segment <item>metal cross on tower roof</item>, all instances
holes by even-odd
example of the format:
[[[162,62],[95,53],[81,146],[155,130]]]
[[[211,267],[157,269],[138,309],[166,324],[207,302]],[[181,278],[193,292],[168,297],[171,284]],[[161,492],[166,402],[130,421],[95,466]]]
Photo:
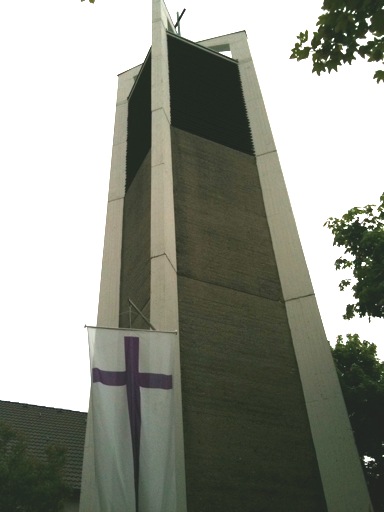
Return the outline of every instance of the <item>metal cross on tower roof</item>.
[[[181,35],[180,26],[180,21],[186,10],[185,8],[184,8],[180,15],[177,11],[177,20],[174,26],[175,30],[176,28],[177,30],[178,35]]]

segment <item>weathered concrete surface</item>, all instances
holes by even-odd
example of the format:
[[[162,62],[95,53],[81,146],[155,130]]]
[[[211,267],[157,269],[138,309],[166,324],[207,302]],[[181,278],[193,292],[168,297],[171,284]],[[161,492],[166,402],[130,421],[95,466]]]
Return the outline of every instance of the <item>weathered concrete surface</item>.
[[[188,510],[192,512],[277,511],[322,511],[326,510],[300,379],[263,204],[254,157],[172,128],[175,209],[184,429]]]

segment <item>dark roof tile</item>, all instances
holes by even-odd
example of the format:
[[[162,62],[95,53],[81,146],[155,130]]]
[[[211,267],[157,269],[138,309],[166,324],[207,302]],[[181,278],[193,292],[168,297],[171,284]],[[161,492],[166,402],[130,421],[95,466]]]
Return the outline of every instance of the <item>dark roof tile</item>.
[[[68,485],[74,490],[79,490],[81,485],[81,477],[87,413],[81,412],[12,402],[0,401],[0,420],[8,424],[11,428],[24,436],[28,444],[28,448],[32,454],[41,459],[45,457],[45,448],[51,444],[66,448],[66,458],[64,478]]]

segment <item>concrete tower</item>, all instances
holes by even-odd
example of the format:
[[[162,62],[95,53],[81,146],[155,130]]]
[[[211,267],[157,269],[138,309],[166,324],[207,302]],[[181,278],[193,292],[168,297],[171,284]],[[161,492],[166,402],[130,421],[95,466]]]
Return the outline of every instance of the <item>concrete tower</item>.
[[[179,330],[183,415],[180,449],[184,446],[186,501],[188,512],[369,512],[370,502],[333,363],[297,233],[267,116],[244,32],[222,36],[196,44],[177,35],[162,0],[153,0],[153,44],[143,64],[119,75],[115,130],[98,317],[98,326],[148,328],[143,319],[131,309],[131,300],[158,330]]]

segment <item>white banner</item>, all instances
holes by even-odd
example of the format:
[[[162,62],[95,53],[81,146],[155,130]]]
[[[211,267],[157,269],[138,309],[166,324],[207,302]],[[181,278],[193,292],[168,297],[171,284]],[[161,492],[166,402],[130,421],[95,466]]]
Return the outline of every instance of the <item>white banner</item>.
[[[84,454],[82,487],[79,512],[178,512],[177,501],[177,478],[175,418],[180,416],[175,410],[179,394],[178,357],[178,338],[176,334],[153,331],[131,331],[125,330],[88,328],[91,368],[91,393]]]

